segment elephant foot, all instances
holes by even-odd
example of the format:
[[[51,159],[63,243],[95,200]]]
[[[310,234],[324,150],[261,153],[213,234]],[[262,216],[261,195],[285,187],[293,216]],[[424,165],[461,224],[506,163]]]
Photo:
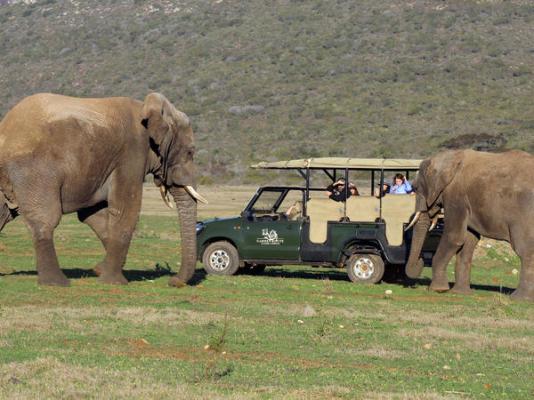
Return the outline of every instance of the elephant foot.
[[[428,289],[436,292],[445,292],[449,290],[450,288],[448,282],[437,282],[433,280],[430,285]]]
[[[511,294],[511,298],[515,301],[527,301],[534,302],[534,290],[523,290],[518,288]]]
[[[121,285],[125,285],[129,283],[122,273],[113,273],[115,274],[107,273],[103,273],[99,276],[98,281],[105,284]]]
[[[93,269],[94,273],[98,276],[101,276],[103,271],[103,269],[102,264],[97,264]]]
[[[187,284],[175,276],[174,276],[169,279],[168,285],[172,287],[175,287],[179,288],[187,286]]]
[[[57,286],[66,287],[70,286],[70,282],[68,278],[61,272],[57,273],[39,274],[38,279],[38,284],[42,285],[51,286]]]
[[[450,293],[456,294],[467,295],[471,295],[475,292],[468,286],[461,286],[455,285],[450,291]]]

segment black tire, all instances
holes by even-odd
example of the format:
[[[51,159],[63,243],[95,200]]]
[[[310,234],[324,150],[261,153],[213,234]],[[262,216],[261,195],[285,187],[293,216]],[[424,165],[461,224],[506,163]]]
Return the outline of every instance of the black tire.
[[[217,275],[234,275],[239,268],[239,256],[237,250],[233,245],[225,241],[220,241],[210,244],[205,250],[202,259],[204,269],[208,274]]]
[[[380,282],[384,274],[385,268],[384,262],[379,255],[371,254],[360,254],[356,253],[350,256],[346,264],[347,271],[349,278],[353,283],[374,284]]]

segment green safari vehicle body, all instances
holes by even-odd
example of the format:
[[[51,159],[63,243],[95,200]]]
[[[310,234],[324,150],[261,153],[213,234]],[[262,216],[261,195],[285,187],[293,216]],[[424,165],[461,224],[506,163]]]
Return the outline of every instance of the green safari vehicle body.
[[[197,223],[198,259],[202,261],[207,272],[213,274],[232,275],[242,268],[261,270],[268,265],[300,265],[346,267],[350,280],[360,283],[375,283],[381,280],[386,270],[397,271],[403,267],[408,257],[412,232],[409,223],[415,211],[415,195],[395,195],[375,196],[373,192],[367,196],[353,196],[341,202],[330,200],[325,194],[324,188],[310,187],[311,172],[318,170],[324,172],[333,181],[353,170],[371,172],[371,190],[376,182],[383,183],[385,171],[403,171],[406,175],[417,170],[420,160],[347,159],[333,158],[306,159],[271,163],[261,163],[252,167],[297,170],[305,180],[305,186],[264,186],[259,188],[240,215],[232,218],[215,218]],[[423,256],[428,263],[437,247],[442,231],[442,220],[428,237],[423,248]],[[293,210],[289,211],[282,207],[288,204],[288,199],[293,199]]]

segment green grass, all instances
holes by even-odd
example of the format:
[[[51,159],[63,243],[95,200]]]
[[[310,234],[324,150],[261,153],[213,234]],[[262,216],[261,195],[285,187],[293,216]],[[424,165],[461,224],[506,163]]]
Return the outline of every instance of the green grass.
[[[517,260],[499,247],[479,248],[473,269],[474,296],[429,293],[423,280],[413,288],[391,283],[361,287],[350,283],[342,271],[304,267],[267,268],[265,276],[204,277],[198,269],[198,284],[181,289],[167,287],[166,264],[176,271],[178,238],[174,218],[142,216],[128,256],[127,273],[132,280],[128,286],[100,286],[89,270],[102,256],[102,249],[90,230],[68,215],[56,233],[60,261],[73,282],[70,288],[37,287],[31,245],[24,225],[18,220],[7,226],[0,237],[0,398],[27,398],[39,393],[42,398],[314,398],[391,398],[450,399],[454,398],[523,399],[534,396],[534,310],[531,304],[511,302],[508,297],[499,293],[499,288],[515,288],[518,278],[511,271],[519,267]],[[394,294],[384,295],[389,288]]]

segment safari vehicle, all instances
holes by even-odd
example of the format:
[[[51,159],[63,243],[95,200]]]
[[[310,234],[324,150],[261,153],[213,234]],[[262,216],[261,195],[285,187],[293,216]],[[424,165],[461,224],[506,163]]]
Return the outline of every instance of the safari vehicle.
[[[259,188],[240,215],[232,218],[217,218],[197,223],[198,256],[208,274],[233,275],[241,268],[260,271],[268,265],[300,265],[345,267],[351,281],[359,283],[378,283],[383,277],[386,269],[393,273],[402,270],[408,257],[412,231],[409,224],[415,212],[415,195],[387,194],[379,197],[375,192],[375,184],[379,183],[381,189],[386,174],[391,175],[400,171],[408,178],[417,171],[421,160],[330,158],[307,159],[275,162],[263,162],[251,167],[261,169],[293,170],[298,172],[306,183],[301,186],[264,186]],[[370,178],[370,191],[365,195],[352,196],[341,202],[332,201],[325,192],[325,186],[317,187],[312,184],[312,175],[320,173],[323,179],[333,182],[342,177],[349,183],[349,173]],[[437,247],[442,231],[441,222],[427,237],[422,253],[425,260],[430,259]]]

